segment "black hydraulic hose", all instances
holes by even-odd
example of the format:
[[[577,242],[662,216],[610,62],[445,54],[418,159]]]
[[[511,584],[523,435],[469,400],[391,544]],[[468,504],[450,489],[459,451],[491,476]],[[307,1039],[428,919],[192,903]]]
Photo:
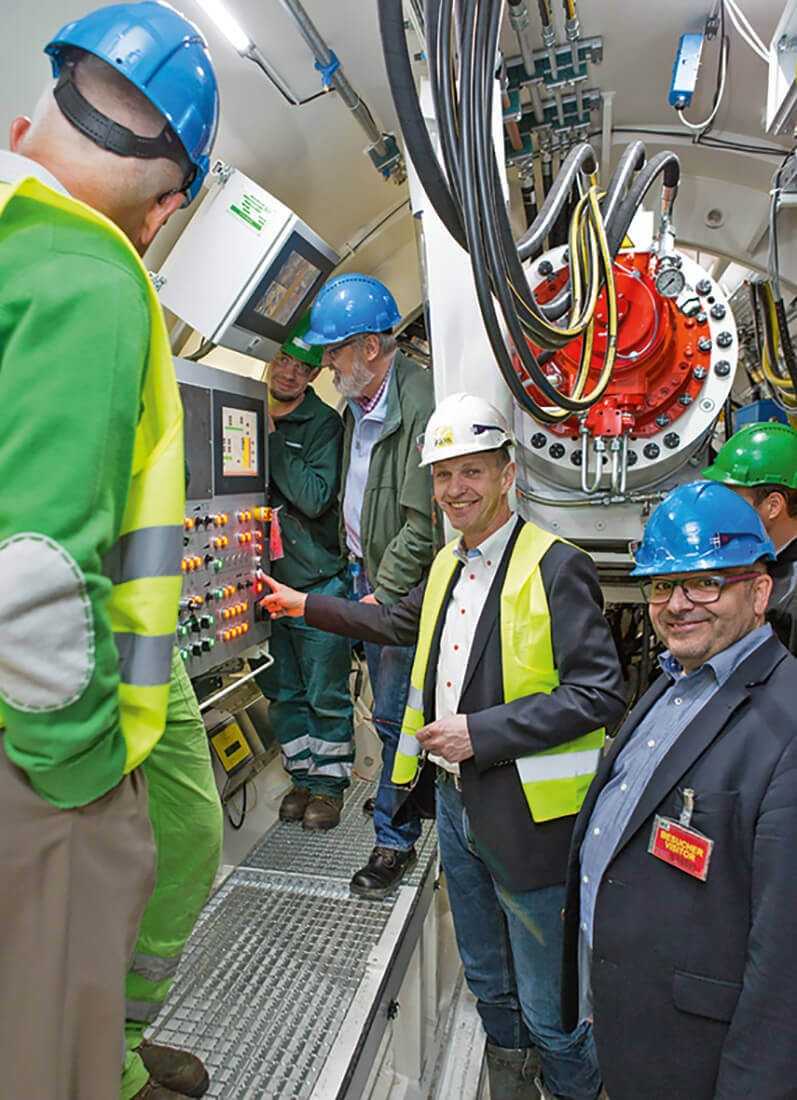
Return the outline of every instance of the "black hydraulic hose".
[[[607,225],[611,222],[620,203],[626,194],[634,173],[642,169],[646,159],[646,148],[643,142],[637,139],[628,146],[622,155],[608,186],[602,205],[604,220]]]
[[[444,0],[428,0],[426,16],[428,23],[428,53],[430,80],[443,159],[451,190],[458,208],[461,212],[461,183],[458,146],[459,124],[454,96],[454,86],[453,61],[451,52],[453,7]]]
[[[473,38],[463,44],[463,86],[473,89],[463,105],[463,150],[466,157],[475,154],[475,173],[465,168],[463,176],[467,189],[466,225],[470,244],[477,235],[479,252],[485,246],[492,276],[492,289],[498,299],[511,339],[521,362],[535,384],[556,408],[577,411],[581,406],[558,392],[542,370],[527,341],[520,324],[503,261],[514,262],[522,278],[522,271],[514,246],[508,251],[499,247],[497,227],[507,217],[501,201],[497,202],[500,188],[491,129],[493,84],[489,64],[495,53],[500,25],[500,7],[481,1],[476,18]],[[523,389],[523,404],[538,418],[551,422],[561,419],[561,415],[546,413]],[[480,201],[475,201],[468,184],[474,180]],[[516,371],[507,355],[507,371],[516,379]],[[473,211],[480,208],[485,216],[474,218]],[[465,125],[466,113],[468,117],[467,132]],[[524,279],[524,289],[529,293]],[[506,380],[507,372],[502,368]]]
[[[441,170],[418,102],[404,26],[402,0],[378,0],[380,31],[390,90],[408,150],[425,192],[439,217],[451,235],[463,249],[467,247],[460,213]]]
[[[783,298],[776,298],[775,303],[775,309],[780,331],[780,341],[783,360],[792,383],[797,394],[797,361],[788,326]]]
[[[560,211],[567,201],[570,192],[579,173],[584,172],[589,173],[595,170],[594,152],[589,144],[583,143],[574,147],[568,154],[560,169],[554,184],[548,187],[543,204],[536,222],[528,231],[521,236],[516,245],[521,260],[533,258],[542,251],[544,241],[549,235]],[[545,191],[545,162],[543,162],[543,186]],[[551,162],[547,164],[550,181]]]
[[[521,195],[527,226],[530,227],[536,219],[538,211],[537,205],[535,184],[533,178],[521,180],[520,187]]]
[[[664,187],[677,188],[680,177],[680,161],[676,154],[664,150],[652,158],[639,173],[629,188],[628,193],[618,209],[617,215],[607,233],[608,244],[612,256],[616,255],[625,237],[635,214],[657,177],[662,174]]]
[[[643,141],[637,140],[630,144],[624,152],[611,178],[602,205],[602,210],[607,231],[607,237],[610,237],[610,227],[617,214],[619,204],[625,196],[634,173],[644,167],[646,152]],[[556,322],[568,311],[570,304],[569,279],[567,284],[561,289],[555,297],[541,308],[544,317],[551,322]],[[620,238],[617,248],[610,253],[614,259],[625,235]]]
[[[554,248],[565,244],[568,238],[568,232],[573,208],[572,197],[572,192],[568,192],[566,200],[562,206],[549,235],[549,247]]]
[[[486,266],[479,215],[472,184],[476,177],[475,146],[473,130],[476,112],[475,97],[475,81],[470,78],[474,48],[473,33],[464,35],[461,45],[461,104],[463,195],[463,210],[472,262],[475,286],[487,334],[498,366],[511,393],[520,406],[536,417],[549,423],[553,418],[540,409],[527,393],[513,367],[495,312]],[[462,27],[473,28],[477,0],[463,0]]]

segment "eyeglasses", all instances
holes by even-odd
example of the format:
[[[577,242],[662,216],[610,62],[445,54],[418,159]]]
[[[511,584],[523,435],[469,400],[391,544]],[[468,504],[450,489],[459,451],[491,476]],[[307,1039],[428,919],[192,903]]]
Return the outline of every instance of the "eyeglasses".
[[[353,345],[359,341],[361,334],[357,334],[340,343],[335,345],[327,345],[326,352],[330,359],[335,362],[339,352]]]
[[[641,582],[642,593],[646,601],[651,604],[665,604],[670,600],[676,588],[680,587],[686,598],[691,602],[697,604],[708,604],[718,601],[724,589],[728,586],[742,581],[751,580],[763,575],[758,572],[748,572],[740,574],[724,575],[707,574],[688,578],[653,578]]]
[[[284,371],[290,370],[303,376],[308,377],[314,372],[315,368],[310,365],[283,353],[279,353],[271,362],[271,368]]]

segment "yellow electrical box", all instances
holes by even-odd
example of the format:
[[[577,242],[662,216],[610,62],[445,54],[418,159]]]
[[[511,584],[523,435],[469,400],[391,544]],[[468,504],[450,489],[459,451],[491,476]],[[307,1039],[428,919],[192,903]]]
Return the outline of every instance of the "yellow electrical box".
[[[244,764],[253,758],[253,752],[245,736],[235,720],[231,720],[210,736],[210,743],[221,765],[228,774],[238,770]]]

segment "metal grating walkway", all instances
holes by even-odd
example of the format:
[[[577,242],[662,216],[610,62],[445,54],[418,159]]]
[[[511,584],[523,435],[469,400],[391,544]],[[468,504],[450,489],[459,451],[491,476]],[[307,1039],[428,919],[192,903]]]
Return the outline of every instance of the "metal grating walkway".
[[[367,902],[350,896],[347,884],[353,870],[365,862],[373,844],[372,820],[362,813],[362,802],[373,792],[373,785],[360,781],[351,788],[339,827],[325,836],[306,832],[295,825],[275,824],[208,902],[185,951],[173,990],[150,1036],[157,1041],[192,1050],[205,1061],[212,1081],[207,1097],[229,1100],[302,1100],[309,1097],[334,1048],[338,1057],[346,1046],[356,1051],[358,1035],[341,1044],[341,1030],[348,1013],[362,1021],[362,1004],[353,1012],[353,1001],[375,997],[386,962],[418,886],[436,853],[434,830],[427,822],[419,849],[419,861],[409,881],[383,902]]]
[[[355,871],[366,863],[374,844],[374,838],[371,818],[362,812],[363,802],[375,793],[375,784],[361,780],[354,782],[348,792],[340,825],[330,834],[306,832],[294,824],[277,823],[244,859],[241,866],[265,870],[319,876],[348,882]],[[430,843],[434,845],[434,831],[430,822],[425,822],[421,839],[418,846],[419,861],[412,873],[404,881],[410,885],[418,885],[424,869],[424,855]]]

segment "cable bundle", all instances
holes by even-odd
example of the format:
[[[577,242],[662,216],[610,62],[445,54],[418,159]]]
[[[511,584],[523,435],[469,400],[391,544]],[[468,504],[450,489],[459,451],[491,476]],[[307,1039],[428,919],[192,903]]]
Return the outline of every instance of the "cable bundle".
[[[544,423],[554,423],[585,412],[607,392],[616,356],[618,314],[612,264],[632,218],[656,177],[663,173],[670,206],[679,180],[679,164],[673,153],[661,153],[646,166],[643,143],[634,142],[620,162],[604,198],[598,190],[597,164],[591,145],[584,143],[572,148],[533,223],[517,244],[512,233],[492,139],[492,114],[498,42],[503,5],[497,0],[461,0],[455,17],[453,0],[426,0],[424,9],[430,82],[440,138],[442,169],[435,153],[418,102],[405,35],[401,0],[379,0],[380,25],[389,81],[408,150],[431,203],[451,235],[470,254],[478,300],[490,344],[503,377],[520,406]],[[521,262],[538,254],[558,217],[575,192],[568,236],[569,285],[551,302],[541,306],[529,287]],[[571,393],[559,391],[543,368],[554,352],[583,336],[579,369]],[[596,384],[586,393],[592,358],[596,305],[601,288],[606,287],[607,339],[603,362]],[[546,403],[542,405],[528,393],[516,371],[503,334],[505,329],[524,369]],[[544,351],[536,356],[529,342]]]

